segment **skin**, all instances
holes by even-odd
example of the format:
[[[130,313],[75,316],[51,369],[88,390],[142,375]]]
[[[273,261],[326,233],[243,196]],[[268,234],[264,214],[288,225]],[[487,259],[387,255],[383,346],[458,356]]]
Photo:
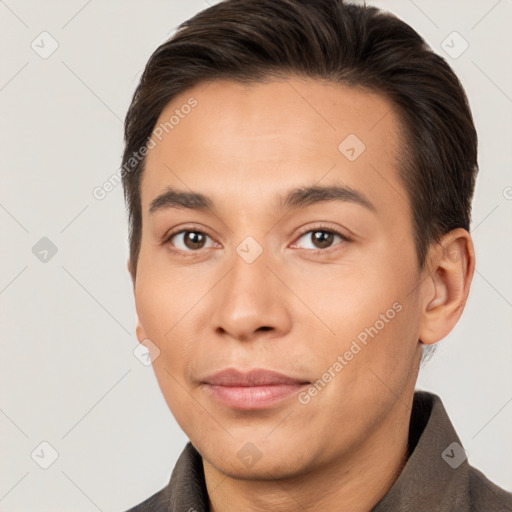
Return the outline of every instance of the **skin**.
[[[211,511],[260,511],[333,510],[369,511],[389,490],[406,462],[409,417],[423,344],[433,344],[447,335],[458,321],[466,301],[474,269],[474,251],[470,235],[461,228],[445,235],[440,244],[431,246],[424,270],[417,268],[410,200],[397,172],[396,156],[400,150],[399,120],[387,98],[345,86],[289,77],[265,83],[242,85],[226,80],[200,84],[175,97],[165,108],[158,123],[163,122],[192,96],[199,104],[149,151],[141,185],[143,220],[142,240],[134,288],[139,342],[150,339],[161,352],[152,365],[166,402],[184,432],[202,455]],[[270,369],[315,383],[350,346],[357,335],[376,322],[396,302],[403,308],[305,405],[293,395],[263,410],[239,411],[216,402],[199,381],[207,375],[228,367]],[[299,185],[334,185],[349,186],[365,195],[376,212],[350,201],[330,201],[293,210],[278,209],[276,197]],[[210,196],[217,212],[169,208],[149,214],[149,203],[169,186]],[[337,148],[348,134],[356,134],[367,149],[351,162]],[[235,250],[247,236],[252,236],[264,252],[249,264]],[[196,248],[181,234],[166,242],[166,235],[174,229],[205,233],[204,247]],[[313,237],[321,223],[324,229],[337,229],[352,241],[336,236],[323,247]],[[250,467],[236,454],[249,442],[262,457]]]

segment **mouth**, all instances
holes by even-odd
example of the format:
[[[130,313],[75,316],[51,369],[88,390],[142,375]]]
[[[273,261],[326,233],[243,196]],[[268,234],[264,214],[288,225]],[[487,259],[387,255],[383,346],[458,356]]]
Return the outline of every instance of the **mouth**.
[[[309,381],[295,378],[273,371],[259,368],[244,372],[233,368],[229,368],[214,374],[206,378],[201,382],[212,398],[218,402],[232,409],[247,410],[254,410],[267,408],[276,403],[297,394],[300,390],[309,385]]]

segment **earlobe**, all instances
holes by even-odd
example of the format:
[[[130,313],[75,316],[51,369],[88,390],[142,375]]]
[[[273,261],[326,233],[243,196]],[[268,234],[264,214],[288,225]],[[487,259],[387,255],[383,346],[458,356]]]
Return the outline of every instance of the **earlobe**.
[[[419,339],[423,344],[433,344],[445,337],[453,328],[459,319],[466,303],[474,271],[475,259],[473,244],[470,234],[461,227],[445,235],[439,244],[432,247],[428,257],[427,276],[424,281],[425,295]]]

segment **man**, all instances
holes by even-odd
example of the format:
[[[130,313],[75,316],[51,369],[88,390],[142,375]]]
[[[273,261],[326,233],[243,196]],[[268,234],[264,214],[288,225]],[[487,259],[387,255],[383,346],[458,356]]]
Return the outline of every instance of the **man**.
[[[130,269],[138,314],[137,337],[150,351],[156,376],[171,412],[190,440],[174,469],[169,485],[131,510],[136,511],[409,511],[512,511],[512,497],[471,466],[438,396],[414,391],[423,352],[446,336],[458,321],[466,304],[476,260],[468,228],[477,167],[477,137],[465,93],[450,67],[405,23],[372,7],[349,5],[335,0],[229,0],[210,7],[190,19],[150,57],[126,118],[123,178],[130,219]]]

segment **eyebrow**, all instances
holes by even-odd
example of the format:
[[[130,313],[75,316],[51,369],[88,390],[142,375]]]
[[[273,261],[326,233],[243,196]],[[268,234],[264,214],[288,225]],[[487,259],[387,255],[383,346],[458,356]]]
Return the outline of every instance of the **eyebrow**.
[[[375,213],[378,212],[376,208],[364,194],[348,186],[304,186],[293,189],[284,196],[278,197],[278,207],[281,209],[297,209],[320,203],[335,201],[347,202],[357,204]],[[153,199],[150,205],[149,213],[153,214],[161,210],[171,208],[182,208],[195,210],[217,212],[214,203],[208,196],[195,192],[188,192],[182,191],[169,187],[164,192]]]

